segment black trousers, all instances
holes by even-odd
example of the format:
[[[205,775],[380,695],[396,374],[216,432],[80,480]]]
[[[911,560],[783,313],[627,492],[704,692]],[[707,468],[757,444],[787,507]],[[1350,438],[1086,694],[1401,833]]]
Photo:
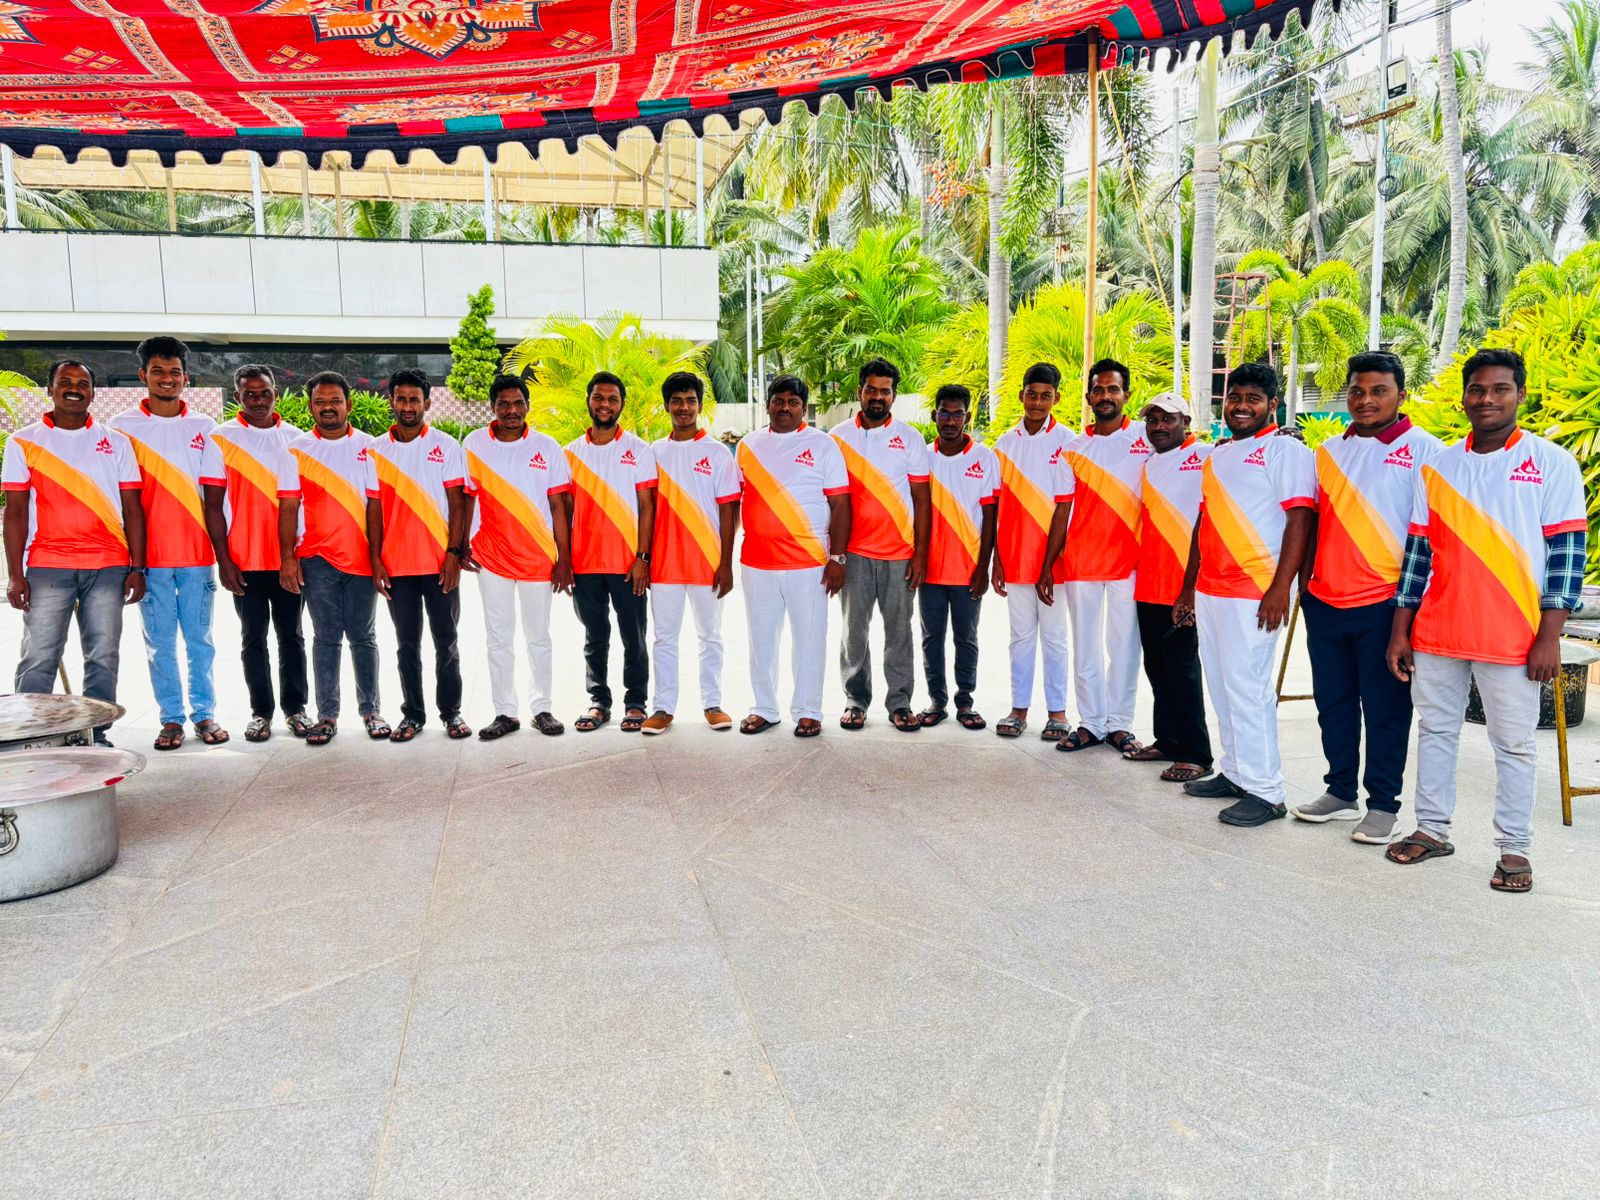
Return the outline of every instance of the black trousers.
[[[275,706],[272,666],[267,643],[269,621],[277,639],[279,696],[285,717],[304,712],[308,701],[307,661],[302,627],[303,595],[282,589],[277,571],[243,571],[244,594],[234,596],[234,605],[242,626],[241,659],[253,717],[272,718]]]
[[[1302,599],[1315,702],[1328,771],[1324,778],[1329,792],[1350,803],[1356,803],[1362,726],[1366,735],[1366,766],[1363,778],[1370,809],[1398,813],[1412,717],[1410,688],[1389,673],[1386,654],[1395,610],[1389,601],[1350,608],[1336,608],[1307,593]]]
[[[460,611],[460,589],[444,592],[436,575],[391,576],[388,604],[397,635],[397,651],[402,691],[402,717],[422,724],[426,719],[420,646],[425,613],[435,652],[436,703],[443,723],[460,717],[462,691],[457,634]]]
[[[1136,604],[1145,672],[1153,693],[1154,747],[1172,760],[1210,767],[1213,757],[1206,724],[1196,627],[1174,625],[1172,606],[1141,602]]]
[[[608,682],[608,668],[611,633],[610,612],[615,611],[623,645],[624,707],[642,709],[646,706],[649,677],[649,660],[646,638],[647,596],[634,594],[628,574],[579,574],[575,576],[574,601],[576,612],[585,629],[584,651],[587,689],[593,706],[611,711],[613,695]]]
[[[925,677],[931,708],[947,708],[949,696],[945,665],[945,639],[947,627],[952,627],[955,648],[954,667],[956,690],[955,703],[958,711],[972,708],[978,661],[977,631],[981,602],[972,598],[969,585],[941,585],[924,583],[917,592],[922,632],[922,648]]]

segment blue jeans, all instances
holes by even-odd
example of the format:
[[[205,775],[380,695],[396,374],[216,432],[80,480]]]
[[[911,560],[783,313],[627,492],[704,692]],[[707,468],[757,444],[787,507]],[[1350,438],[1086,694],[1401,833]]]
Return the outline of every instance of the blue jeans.
[[[83,695],[112,703],[116,701],[123,614],[123,594],[129,568],[115,567],[95,570],[74,570],[62,568],[31,568],[25,573],[30,589],[30,609],[24,616],[24,631],[14,690],[24,693],[52,693],[75,610],[84,660]]]
[[[216,585],[211,566],[176,568],[150,568],[146,573],[146,594],[140,605],[150,677],[162,724],[183,724],[185,717],[184,683],[177,657],[178,633],[182,632],[187,663],[187,687],[190,718],[195,725],[215,717],[215,697],[212,672],[214,652],[211,630]]]
[[[341,700],[340,662],[343,641],[348,641],[356,679],[359,711],[363,717],[379,712],[378,661],[375,626],[376,591],[371,577],[342,572],[319,556],[301,559],[303,592],[313,627],[312,661],[318,720],[335,720],[340,716]]]

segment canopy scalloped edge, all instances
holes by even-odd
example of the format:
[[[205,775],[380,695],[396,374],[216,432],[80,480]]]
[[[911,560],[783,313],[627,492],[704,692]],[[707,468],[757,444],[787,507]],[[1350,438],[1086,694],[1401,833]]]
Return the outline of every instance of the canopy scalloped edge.
[[[373,151],[385,150],[407,163],[413,151],[428,150],[445,163],[454,163],[461,150],[476,146],[495,162],[499,145],[517,142],[537,156],[540,143],[558,139],[572,152],[582,138],[598,137],[614,150],[622,133],[642,129],[658,139],[666,126],[683,123],[703,137],[707,120],[716,116],[733,128],[745,114],[756,110],[775,123],[788,106],[802,102],[813,114],[830,94],[854,109],[857,95],[872,91],[887,100],[896,87],[914,86],[925,91],[929,86],[989,79],[1086,73],[1088,67],[1089,39],[1086,31],[1071,36],[1008,47],[979,58],[930,62],[891,77],[822,84],[798,94],[792,89],[755,90],[729,95],[727,103],[711,107],[664,108],[619,119],[598,119],[593,109],[548,110],[543,126],[514,129],[482,127],[470,131],[409,135],[394,124],[355,125],[342,137],[196,138],[178,131],[142,130],[117,135],[0,126],[0,141],[26,157],[47,146],[73,162],[91,147],[108,153],[114,165],[124,166],[131,150],[153,150],[165,166],[173,166],[179,152],[198,153],[206,162],[217,163],[227,151],[254,150],[274,165],[285,152],[303,153],[317,169],[326,154],[350,155],[351,166],[359,170]],[[1279,0],[1239,16],[1161,38],[1124,39],[1101,36],[1102,68],[1135,66],[1153,71],[1164,53],[1168,72],[1214,38],[1221,38],[1224,55],[1241,42],[1253,46],[1263,35],[1276,40],[1290,14],[1298,11],[1304,23],[1319,0]],[[1320,0],[1338,11],[1343,0]]]

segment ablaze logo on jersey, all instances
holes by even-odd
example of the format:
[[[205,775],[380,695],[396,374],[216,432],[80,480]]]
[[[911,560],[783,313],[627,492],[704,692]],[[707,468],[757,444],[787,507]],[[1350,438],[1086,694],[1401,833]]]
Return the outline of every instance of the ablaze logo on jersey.
[[[1149,455],[1151,452],[1151,448],[1142,436],[1138,436],[1135,440],[1129,447],[1129,453],[1139,455]]]
[[[1181,463],[1179,471],[1198,471],[1203,469],[1204,461],[1197,451],[1191,451],[1191,454]]]
[[[1050,465],[1054,465],[1060,462],[1063,456],[1063,451],[1059,446],[1052,454],[1048,461]]]
[[[965,472],[965,477],[980,480],[984,478],[984,470],[981,462],[974,461]]]
[[[356,462],[366,462],[369,458],[369,454],[367,448],[364,447],[358,451],[356,458]]]
[[[190,445],[190,449],[197,451],[203,451],[205,446],[205,441],[204,434],[197,432],[191,441]]]
[[[905,444],[900,435],[896,434],[890,440],[887,444],[887,449],[905,451]]]
[[[1542,484],[1542,476],[1536,463],[1530,454],[1510,475],[1509,480],[1513,482],[1523,482],[1537,484]]]
[[[1265,451],[1266,447],[1264,445],[1258,447],[1249,454],[1243,461],[1245,465],[1266,466]]]
[[[107,437],[102,436],[96,445],[95,452],[113,456],[114,450],[112,445]]]
[[[427,456],[427,461],[434,463],[443,463],[444,457],[442,447],[434,446],[429,452]]]
[[[536,452],[529,461],[529,467],[533,469],[542,470],[547,470],[547,466],[546,461],[540,452]]]
[[[694,472],[702,475],[709,476],[712,474],[712,468],[710,463],[708,457],[702,457],[693,467]]]
[[[638,465],[633,451],[630,448],[625,450],[621,456],[619,461],[622,465],[632,467]]]
[[[1413,456],[1408,445],[1402,445],[1388,455],[1384,461],[1384,465],[1395,465],[1409,469],[1414,467],[1414,461]]]
[[[809,467],[815,465],[813,456],[809,448],[802,451],[794,460],[796,464]]]

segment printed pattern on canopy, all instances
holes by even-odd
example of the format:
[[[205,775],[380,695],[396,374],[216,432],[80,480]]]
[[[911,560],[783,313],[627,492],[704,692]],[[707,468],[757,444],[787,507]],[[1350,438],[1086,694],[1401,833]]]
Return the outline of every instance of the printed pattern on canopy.
[[[448,155],[461,146],[599,135],[611,141],[626,127],[660,128],[681,118],[700,131],[707,116],[761,108],[771,116],[796,97],[815,105],[827,94],[992,77],[1082,71],[1087,65],[1088,30],[1098,30],[1104,65],[1149,64],[1159,50],[1181,53],[1216,33],[1277,31],[1290,11],[1308,9],[1313,0],[25,0],[0,0],[0,139],[22,152],[50,144],[69,154],[85,146],[199,151],[208,157],[245,145],[272,157],[282,150],[350,150],[360,160],[369,149],[424,145]]]

